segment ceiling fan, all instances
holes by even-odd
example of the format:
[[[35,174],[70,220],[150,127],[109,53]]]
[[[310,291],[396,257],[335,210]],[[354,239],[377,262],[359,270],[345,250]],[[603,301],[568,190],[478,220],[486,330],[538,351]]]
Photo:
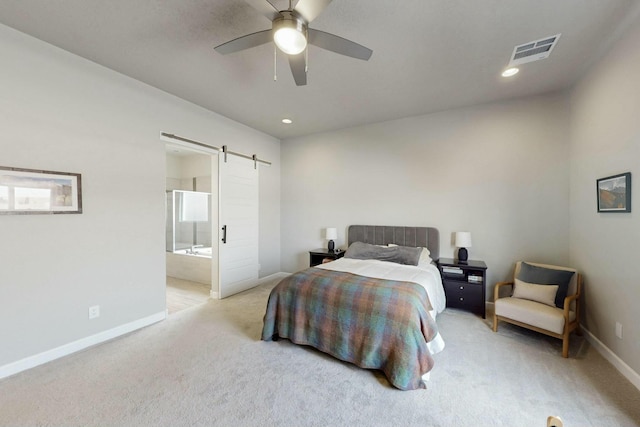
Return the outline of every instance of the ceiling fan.
[[[267,0],[244,0],[272,22],[272,29],[260,31],[237,38],[215,47],[216,51],[222,54],[227,54],[255,47],[273,41],[280,50],[287,54],[290,66],[296,85],[302,86],[307,84],[307,59],[305,53],[308,43],[324,49],[347,56],[367,61],[372,56],[372,50],[354,42],[332,34],[307,27],[328,5],[333,0],[299,0],[292,9],[292,0],[289,0],[289,9],[279,11]]]

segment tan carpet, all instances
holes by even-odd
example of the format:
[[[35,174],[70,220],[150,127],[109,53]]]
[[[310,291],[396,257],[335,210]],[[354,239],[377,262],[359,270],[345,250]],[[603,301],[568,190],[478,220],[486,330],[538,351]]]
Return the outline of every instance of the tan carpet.
[[[436,362],[427,390],[402,392],[392,388],[379,373],[363,370],[287,341],[263,342],[259,341],[265,304],[273,282],[222,301],[213,300],[170,316],[168,320],[120,338],[0,381],[0,425],[19,426],[47,425],[66,426],[170,426],[197,425],[242,426],[545,426],[547,416],[553,414],[563,417],[565,427],[588,426],[640,426],[640,393],[580,337],[573,340],[569,359],[560,358],[560,341],[507,325],[502,326],[497,334],[492,332],[487,321],[466,312],[447,310],[437,320],[447,346],[443,352],[435,356]]]

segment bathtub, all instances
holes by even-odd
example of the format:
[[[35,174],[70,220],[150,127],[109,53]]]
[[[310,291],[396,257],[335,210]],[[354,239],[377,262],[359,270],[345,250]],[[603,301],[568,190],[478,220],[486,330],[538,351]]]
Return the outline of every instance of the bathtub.
[[[212,283],[212,248],[195,248],[195,254],[191,254],[191,249],[179,250],[172,252],[166,252],[166,265],[167,275],[176,278],[208,284]]]
[[[172,253],[182,255],[205,257],[211,258],[212,256],[212,248],[210,247],[198,247],[200,248],[194,248],[193,253],[191,249],[186,249],[176,250]]]

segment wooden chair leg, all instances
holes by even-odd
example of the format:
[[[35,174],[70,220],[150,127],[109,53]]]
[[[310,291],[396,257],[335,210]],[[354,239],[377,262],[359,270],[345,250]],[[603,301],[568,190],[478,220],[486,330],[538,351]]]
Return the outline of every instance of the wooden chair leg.
[[[563,340],[562,357],[564,358],[568,358],[569,342],[569,332],[568,330],[564,332],[563,336]]]
[[[496,315],[494,312],[493,319],[493,328],[492,326],[493,332],[497,332],[498,326],[498,320]]]

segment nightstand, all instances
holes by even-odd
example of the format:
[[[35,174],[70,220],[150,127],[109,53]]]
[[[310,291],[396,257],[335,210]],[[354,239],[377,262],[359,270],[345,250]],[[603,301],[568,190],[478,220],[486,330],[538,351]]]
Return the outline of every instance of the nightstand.
[[[309,252],[310,256],[310,268],[320,264],[338,259],[343,257],[346,251],[338,249],[331,252],[324,248],[320,248]]]
[[[486,275],[487,265],[482,261],[470,260],[465,263],[460,263],[456,260],[449,258],[440,258],[438,263],[446,296],[446,303],[447,307],[461,308],[481,315],[484,319],[486,316],[485,297],[486,281]]]

